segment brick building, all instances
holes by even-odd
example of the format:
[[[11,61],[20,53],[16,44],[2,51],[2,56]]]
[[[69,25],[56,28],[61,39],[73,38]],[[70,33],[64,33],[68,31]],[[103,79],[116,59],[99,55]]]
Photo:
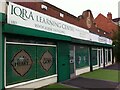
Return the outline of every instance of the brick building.
[[[96,23],[97,27],[98,28],[105,31],[110,35],[108,36],[112,37],[113,33],[117,30],[118,30],[118,26],[113,22],[112,17],[112,15],[109,11],[106,18],[104,15],[100,14],[95,18],[94,22]]]

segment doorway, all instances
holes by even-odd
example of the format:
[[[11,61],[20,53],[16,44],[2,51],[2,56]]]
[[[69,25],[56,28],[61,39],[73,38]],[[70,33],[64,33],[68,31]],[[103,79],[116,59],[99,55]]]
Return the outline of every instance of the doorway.
[[[74,45],[70,45],[70,78],[74,78],[76,76],[75,69],[75,46]]]

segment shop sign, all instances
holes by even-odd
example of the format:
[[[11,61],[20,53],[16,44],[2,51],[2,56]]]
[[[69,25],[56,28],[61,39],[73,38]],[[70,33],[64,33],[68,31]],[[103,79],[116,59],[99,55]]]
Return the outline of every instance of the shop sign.
[[[98,37],[98,41],[101,43],[106,43],[107,45],[107,38],[103,37]]]
[[[90,34],[90,40],[96,42],[100,42],[98,41],[99,35],[91,33]]]
[[[94,42],[96,42],[108,44],[112,45],[112,40],[105,37],[102,37],[96,34],[90,33],[90,40]]]
[[[111,44],[113,43],[111,39],[107,39],[107,44],[113,45]]]
[[[79,27],[63,21],[55,18],[33,10],[22,6],[20,5],[19,5],[9,2],[7,14],[7,23],[20,26],[31,28],[38,30],[39,30],[52,33],[68,36],[76,38],[85,40],[89,40],[89,31],[85,29]]]

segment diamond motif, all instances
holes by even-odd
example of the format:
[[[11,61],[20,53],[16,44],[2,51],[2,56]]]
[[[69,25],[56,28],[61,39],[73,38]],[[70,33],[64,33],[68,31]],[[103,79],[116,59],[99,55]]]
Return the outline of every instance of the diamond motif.
[[[53,59],[51,53],[48,51],[44,53],[40,61],[40,63],[44,70],[49,71],[50,67],[51,68],[53,61]]]
[[[29,71],[31,67],[33,62],[32,61],[31,57],[30,56],[25,50],[22,50],[18,52],[17,51],[17,55],[16,53],[11,63],[12,66],[14,71],[15,71],[18,75],[23,76]]]

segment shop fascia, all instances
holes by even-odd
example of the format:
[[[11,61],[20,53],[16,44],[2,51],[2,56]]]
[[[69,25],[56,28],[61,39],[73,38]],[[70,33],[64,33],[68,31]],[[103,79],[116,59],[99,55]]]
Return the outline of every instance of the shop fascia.
[[[28,19],[38,22],[43,23],[47,25],[51,25],[55,27],[61,28],[67,30],[73,30],[74,28],[74,27],[61,23],[51,20],[47,18],[42,17],[34,14],[34,12],[30,11],[27,10],[18,6],[12,5],[11,6],[11,15],[13,15],[17,16],[22,19],[24,20],[28,20]]]
[[[87,40],[91,40],[91,36],[90,38],[91,33],[87,30],[76,26],[63,21],[57,19],[53,17],[51,17],[47,15],[41,13],[19,5],[9,2],[8,8],[7,19],[8,17],[7,21],[8,19],[7,23],[11,24],[16,25],[32,28],[39,30],[41,30],[49,32],[63,35],[73,37],[79,39]],[[97,41],[100,42],[101,42],[100,38],[99,37]],[[106,42],[105,39],[104,42]]]

